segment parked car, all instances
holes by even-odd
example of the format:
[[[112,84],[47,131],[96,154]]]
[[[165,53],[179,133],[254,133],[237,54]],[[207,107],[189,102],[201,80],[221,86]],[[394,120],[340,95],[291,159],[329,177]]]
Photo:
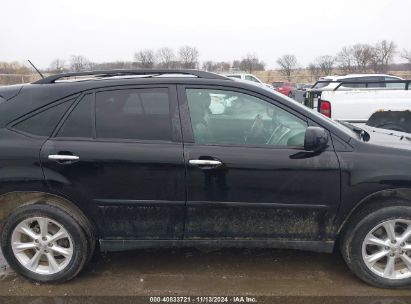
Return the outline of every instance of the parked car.
[[[273,82],[272,85],[276,91],[282,94],[292,98],[293,96],[292,94],[293,90],[297,88],[296,84],[294,83],[289,82],[275,81],[277,82]]]
[[[395,82],[389,81],[377,82],[360,82],[355,84],[362,85],[387,85],[396,84],[396,89],[390,87],[358,88],[347,90],[346,89],[340,90],[340,87],[336,87],[333,91],[323,91],[318,101],[318,111],[328,117],[337,120],[341,120],[351,122],[366,122],[374,113],[382,111],[411,111],[411,90],[409,90],[409,84],[411,81],[395,80]],[[398,89],[402,85],[402,90]]]
[[[411,141],[403,136],[395,136],[370,127],[361,128],[345,123],[338,123],[269,89],[237,81],[215,74],[192,70],[112,70],[54,75],[30,84],[0,89],[0,198],[1,248],[10,266],[19,274],[35,282],[60,283],[74,278],[86,264],[94,252],[96,241],[103,252],[162,246],[261,247],[289,248],[331,253],[339,247],[348,266],[361,279],[373,285],[383,287],[411,287]],[[218,107],[210,108],[213,100],[219,103]]]
[[[361,89],[374,88],[401,89],[404,87],[400,84],[396,83],[397,80],[403,80],[402,78],[395,76],[383,74],[351,74],[343,76],[332,76],[322,77],[316,82],[312,88],[307,90],[305,101],[305,105],[316,109],[318,106],[318,99],[320,98],[323,91],[333,91],[338,87],[340,91],[342,90]]]
[[[271,85],[263,82],[257,77],[255,75],[244,73],[224,73],[226,74],[221,74],[223,75],[230,78],[244,80],[244,81],[248,81],[266,86],[270,88],[270,89],[274,89]]]
[[[313,86],[313,84],[297,83],[295,88],[291,91],[291,96],[289,96],[300,103],[304,103],[306,92],[309,89]]]

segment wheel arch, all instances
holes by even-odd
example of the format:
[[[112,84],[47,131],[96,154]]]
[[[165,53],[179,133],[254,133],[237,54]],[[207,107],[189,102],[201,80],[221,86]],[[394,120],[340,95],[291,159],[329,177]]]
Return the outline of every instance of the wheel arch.
[[[403,201],[408,202],[411,206],[411,188],[398,188],[396,189],[387,189],[370,194],[357,203],[347,215],[339,226],[337,233],[338,238],[343,233],[345,228],[349,225],[351,219],[352,219],[364,208],[374,203],[376,204],[381,202],[390,200],[394,199]]]
[[[47,204],[62,208],[67,212],[74,215],[86,231],[90,237],[96,237],[96,226],[90,217],[87,217],[85,213],[74,202],[69,199],[56,194],[39,191],[13,191],[0,195],[0,228],[2,227],[4,222],[8,215],[18,208],[24,206],[35,204]]]

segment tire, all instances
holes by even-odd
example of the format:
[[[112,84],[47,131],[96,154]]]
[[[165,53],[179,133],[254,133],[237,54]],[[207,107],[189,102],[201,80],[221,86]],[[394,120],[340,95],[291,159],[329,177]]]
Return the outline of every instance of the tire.
[[[394,201],[377,202],[371,206],[364,208],[350,220],[342,236],[341,251],[343,257],[351,271],[361,279],[366,282],[374,286],[384,288],[405,288],[411,286],[411,233],[405,231],[409,225],[411,231],[411,206],[408,202]],[[394,232],[390,239],[388,230],[393,231],[390,227],[394,227]],[[404,261],[409,262],[408,267]],[[406,239],[400,241],[401,237]],[[393,268],[389,265],[394,265]]]
[[[8,263],[17,273],[33,282],[46,283],[61,283],[69,280],[73,278],[82,270],[90,256],[89,247],[85,231],[79,222],[69,213],[62,209],[57,207],[45,204],[35,204],[23,206],[17,209],[6,219],[1,235],[1,245],[3,253]],[[31,248],[21,250],[22,246]],[[45,231],[44,235],[41,231]]]
[[[93,227],[90,223],[79,211],[72,209],[60,204],[55,202],[52,200],[46,200],[48,201],[40,202],[41,203],[42,203],[50,205],[55,207],[60,208],[66,212],[67,213],[72,214],[72,217],[75,217],[79,222],[86,234],[87,241],[88,245],[88,256],[86,261],[86,265],[91,261],[96,252],[96,245],[97,247],[96,240],[95,231]]]

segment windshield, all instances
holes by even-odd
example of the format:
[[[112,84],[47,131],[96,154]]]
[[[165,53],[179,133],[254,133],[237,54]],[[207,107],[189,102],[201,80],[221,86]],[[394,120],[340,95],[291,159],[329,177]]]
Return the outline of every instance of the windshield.
[[[273,82],[272,85],[274,88],[278,88],[283,86],[284,84],[284,82]]]
[[[323,88],[329,85],[331,81],[332,80],[326,79],[322,79],[320,80],[321,82],[316,83],[314,87],[312,88],[314,89],[318,89]]]

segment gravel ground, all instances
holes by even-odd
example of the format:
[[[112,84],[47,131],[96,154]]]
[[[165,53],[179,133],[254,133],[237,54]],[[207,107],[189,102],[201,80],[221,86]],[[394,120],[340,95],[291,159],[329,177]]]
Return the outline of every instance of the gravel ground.
[[[10,268],[5,260],[0,248],[0,281],[5,279],[8,276],[14,274],[12,270]]]
[[[12,273],[0,255],[2,276],[0,286],[0,296],[13,295],[56,296],[74,295],[78,296],[131,295],[181,295],[185,296],[204,295],[240,295],[260,296],[264,295],[287,296],[411,296],[411,290],[391,290],[374,288],[357,279],[347,268],[340,256],[336,254],[323,254],[299,251],[264,249],[226,249],[206,253],[195,249],[164,249],[160,250],[149,250],[104,254],[98,254],[80,275],[72,281],[59,285],[36,285]]]

